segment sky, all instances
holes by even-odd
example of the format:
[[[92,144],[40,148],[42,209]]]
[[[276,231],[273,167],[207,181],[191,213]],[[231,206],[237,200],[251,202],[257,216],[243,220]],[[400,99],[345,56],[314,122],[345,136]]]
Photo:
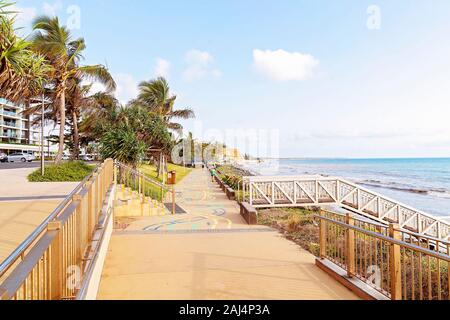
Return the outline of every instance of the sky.
[[[106,64],[118,83],[117,96],[123,103],[136,96],[139,82],[161,76],[167,78],[177,99],[177,108],[191,107],[197,115],[196,120],[184,121],[185,130],[204,140],[223,140],[255,155],[281,157],[379,158],[386,157],[450,157],[450,0],[349,1],[315,0],[270,1],[262,0],[121,1],[117,0],[17,0],[16,9],[21,12],[18,23],[25,27],[20,31],[28,35],[32,19],[41,14],[56,15],[71,28],[75,36],[86,38],[85,64]],[[259,142],[258,147],[244,141]]]

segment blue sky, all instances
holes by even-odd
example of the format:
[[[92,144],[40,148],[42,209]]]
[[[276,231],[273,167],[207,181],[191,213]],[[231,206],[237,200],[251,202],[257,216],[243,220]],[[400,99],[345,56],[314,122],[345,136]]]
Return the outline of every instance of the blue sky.
[[[232,129],[271,129],[279,131],[279,156],[287,157],[450,157],[450,2],[445,0],[351,1],[232,1],[149,1],[85,0],[55,1],[19,0],[16,7],[23,12],[20,23],[27,25],[32,17],[42,13],[57,14],[64,23],[74,16],[66,12],[74,5],[79,8],[81,26],[73,32],[87,41],[86,63],[106,63],[119,84],[118,97],[122,101],[132,98],[140,81],[150,79],[159,74],[167,76],[173,90],[178,96],[178,107],[192,107],[197,112],[197,121],[184,122],[186,129],[208,137],[214,128],[220,132]]]

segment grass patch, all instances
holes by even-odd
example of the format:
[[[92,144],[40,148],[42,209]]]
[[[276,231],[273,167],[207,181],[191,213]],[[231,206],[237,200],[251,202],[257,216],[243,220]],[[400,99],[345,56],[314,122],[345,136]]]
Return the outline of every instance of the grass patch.
[[[172,164],[168,164],[168,170],[171,171],[176,171],[177,181],[177,183],[181,182],[192,170],[192,169]],[[152,179],[162,182],[162,177],[157,178],[157,167],[153,165],[151,165],[145,164],[140,166],[139,170],[145,174],[147,176]]]
[[[41,171],[42,170],[38,169],[32,173],[27,177],[30,182],[80,182],[86,177],[94,171],[94,166],[92,166],[80,161],[71,162],[63,163],[59,165],[51,165],[46,167],[44,176],[41,175]]]
[[[258,212],[258,220],[259,224],[268,226],[276,229],[283,233],[286,238],[294,242],[317,257],[319,254],[319,229],[318,225],[314,223],[313,217],[316,212],[306,209],[271,209],[269,210],[262,210]]]

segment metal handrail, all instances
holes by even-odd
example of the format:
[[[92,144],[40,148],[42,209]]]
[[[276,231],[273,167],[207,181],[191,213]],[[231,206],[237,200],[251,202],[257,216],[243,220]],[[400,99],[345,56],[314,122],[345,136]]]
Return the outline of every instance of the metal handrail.
[[[134,174],[142,178],[146,181],[151,183],[166,190],[170,190],[170,188],[166,185],[160,182],[150,178],[146,175],[139,171],[133,168],[122,163],[116,161],[116,165],[119,167],[125,168]]]
[[[347,229],[353,230],[357,232],[362,233],[369,236],[374,237],[387,242],[394,245],[399,245],[399,246],[431,256],[435,258],[443,260],[450,263],[450,256],[415,245],[383,235],[376,232],[350,225],[344,222],[342,222],[329,218],[318,215],[316,215],[315,218],[322,220],[335,224]]]
[[[406,235],[410,237],[415,238],[421,241],[429,241],[430,243],[439,245],[440,248],[447,249],[450,245],[450,241],[446,241],[441,239],[430,236],[420,234],[407,230],[401,228],[395,229],[400,232],[402,235]],[[390,227],[386,223],[382,223],[376,220],[368,218],[364,220],[360,218],[353,217],[354,220],[360,222],[372,225],[373,226],[387,229]],[[344,214],[327,210],[321,210],[323,212],[344,218],[347,216]],[[449,253],[450,255],[450,250]]]
[[[4,261],[0,263],[0,277],[2,277],[9,269],[23,254],[39,237],[47,228],[49,222],[50,222],[57,218],[58,216],[66,207],[72,200],[73,196],[77,194],[86,184],[98,171],[101,165],[97,165],[93,172],[87,177],[72,191],[44,221],[37,227],[33,233],[24,240]]]

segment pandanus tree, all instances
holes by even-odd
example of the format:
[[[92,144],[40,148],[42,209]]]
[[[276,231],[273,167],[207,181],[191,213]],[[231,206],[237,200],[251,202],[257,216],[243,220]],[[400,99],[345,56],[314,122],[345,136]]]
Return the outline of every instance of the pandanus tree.
[[[0,97],[4,98],[13,102],[17,102],[22,103],[39,94],[42,90],[42,85],[50,69],[43,55],[37,54],[31,50],[31,43],[17,36],[14,26],[15,18],[15,13],[9,10],[11,4],[5,1],[0,0]]]
[[[103,158],[113,158],[121,162],[137,167],[139,162],[145,157],[147,150],[155,148],[170,148],[172,143],[171,136],[160,116],[148,112],[137,105],[122,109],[113,115],[112,121],[103,134],[99,144],[101,144],[100,151]]]
[[[86,48],[84,40],[81,38],[73,40],[70,30],[60,24],[57,17],[52,18],[45,16],[38,18],[34,21],[33,28],[35,32],[32,39],[34,51],[46,58],[51,68],[48,86],[52,88],[53,93],[52,100],[56,112],[59,125],[59,146],[57,155],[55,161],[58,165],[61,162],[64,150],[65,142],[66,106],[66,97],[71,85],[71,81],[91,80],[101,82],[109,92],[115,90],[116,85],[107,68],[101,65],[85,66],[79,66],[82,59],[82,53]]]

